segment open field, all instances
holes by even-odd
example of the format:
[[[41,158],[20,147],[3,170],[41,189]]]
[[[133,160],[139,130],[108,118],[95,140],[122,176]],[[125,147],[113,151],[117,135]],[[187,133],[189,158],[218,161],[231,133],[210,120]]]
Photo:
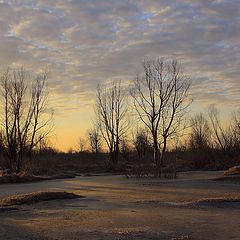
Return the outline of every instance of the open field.
[[[69,240],[86,239],[93,240],[97,239],[110,240],[114,239],[118,240],[129,239],[143,240],[172,239],[215,239],[219,240],[232,239],[239,240],[240,232],[240,223],[239,219],[240,213],[240,183],[228,181],[212,181],[211,179],[222,176],[222,172],[184,172],[175,180],[143,179],[127,179],[123,176],[100,176],[78,177],[74,179],[67,179],[21,184],[8,184],[0,185],[0,195],[1,199],[17,194],[23,194],[40,191],[66,191],[81,195],[86,198],[47,201],[31,204],[18,206],[17,210],[0,211],[0,227],[1,239],[11,240],[16,239],[33,240]]]

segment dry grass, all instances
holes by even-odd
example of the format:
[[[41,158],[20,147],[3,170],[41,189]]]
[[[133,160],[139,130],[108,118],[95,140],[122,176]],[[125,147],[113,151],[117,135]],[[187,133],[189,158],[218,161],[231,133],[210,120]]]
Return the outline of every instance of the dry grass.
[[[52,192],[37,192],[26,194],[16,195],[5,198],[1,200],[0,201],[0,210],[2,206],[3,209],[14,207],[20,205],[28,205],[40,202],[47,201],[65,199],[72,199],[81,198],[84,196],[77,195],[73,193],[66,192],[60,191],[59,192],[56,191]]]
[[[240,175],[240,166],[235,166],[228,169],[228,170],[224,172],[224,175],[228,175],[226,176],[231,175]]]
[[[0,176],[0,184],[15,183],[24,183],[42,181],[46,180],[61,179],[69,178],[73,178],[76,176],[73,174],[61,174],[50,176],[37,176],[33,175],[17,174],[6,174],[8,175],[4,175]]]

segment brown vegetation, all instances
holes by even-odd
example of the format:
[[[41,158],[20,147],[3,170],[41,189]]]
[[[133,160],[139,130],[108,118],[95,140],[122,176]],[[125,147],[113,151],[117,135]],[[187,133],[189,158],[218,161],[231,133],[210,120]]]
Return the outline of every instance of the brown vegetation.
[[[82,196],[74,194],[75,193],[64,192],[60,191],[60,192],[55,191],[53,192],[36,192],[27,194],[17,195],[5,198],[0,200],[0,206],[3,207],[9,207],[14,206],[27,204],[27,205],[36,203],[44,201],[58,200],[65,199],[71,199],[82,198]]]

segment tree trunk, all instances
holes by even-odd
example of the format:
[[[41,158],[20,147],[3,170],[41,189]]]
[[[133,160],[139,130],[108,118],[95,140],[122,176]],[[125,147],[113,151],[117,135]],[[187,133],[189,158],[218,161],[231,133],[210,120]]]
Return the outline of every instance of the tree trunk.
[[[156,174],[157,176],[161,175],[161,161],[160,163],[161,155],[160,150],[158,144],[157,138],[154,137],[154,146],[153,144],[154,150],[154,162],[156,165]]]
[[[165,166],[164,165],[164,157],[166,150],[167,142],[167,138],[168,137],[164,136],[163,147],[161,155],[160,162],[161,167]]]
[[[113,164],[115,160],[114,161],[115,156],[113,155],[115,155],[113,150],[110,150],[110,160]]]

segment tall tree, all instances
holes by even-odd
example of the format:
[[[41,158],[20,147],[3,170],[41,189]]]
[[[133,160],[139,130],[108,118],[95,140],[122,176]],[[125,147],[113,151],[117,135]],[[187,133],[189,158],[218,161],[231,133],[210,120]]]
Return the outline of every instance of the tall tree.
[[[127,112],[127,108],[126,95],[120,81],[113,81],[109,86],[103,86],[99,85],[97,89],[96,113],[98,121],[98,125],[102,136],[105,141],[109,151],[112,163],[117,164],[119,157],[119,150],[120,140],[125,134],[128,129],[128,123],[126,117]]]
[[[3,106],[3,113],[4,111],[2,130],[4,146],[9,168],[12,172],[19,172],[22,166],[23,158],[27,157],[31,158],[33,150],[40,142],[43,139],[49,134],[52,128],[52,113],[49,113],[49,109],[47,106],[48,100],[47,95],[48,95],[46,83],[47,79],[47,71],[37,75],[33,80],[28,72],[22,68],[17,70],[7,70],[1,77],[1,87]]]
[[[154,153],[153,158],[158,170],[160,170],[163,165],[164,155],[166,151],[168,139],[178,134],[185,127],[180,123],[182,123],[186,108],[189,106],[190,102],[188,99],[188,92],[190,85],[190,80],[185,75],[181,66],[178,61],[174,60],[170,62],[162,59],[144,61],[143,66],[143,74],[142,76],[138,74],[134,82],[130,93],[133,98],[134,106],[140,119],[149,130],[152,138]]]

